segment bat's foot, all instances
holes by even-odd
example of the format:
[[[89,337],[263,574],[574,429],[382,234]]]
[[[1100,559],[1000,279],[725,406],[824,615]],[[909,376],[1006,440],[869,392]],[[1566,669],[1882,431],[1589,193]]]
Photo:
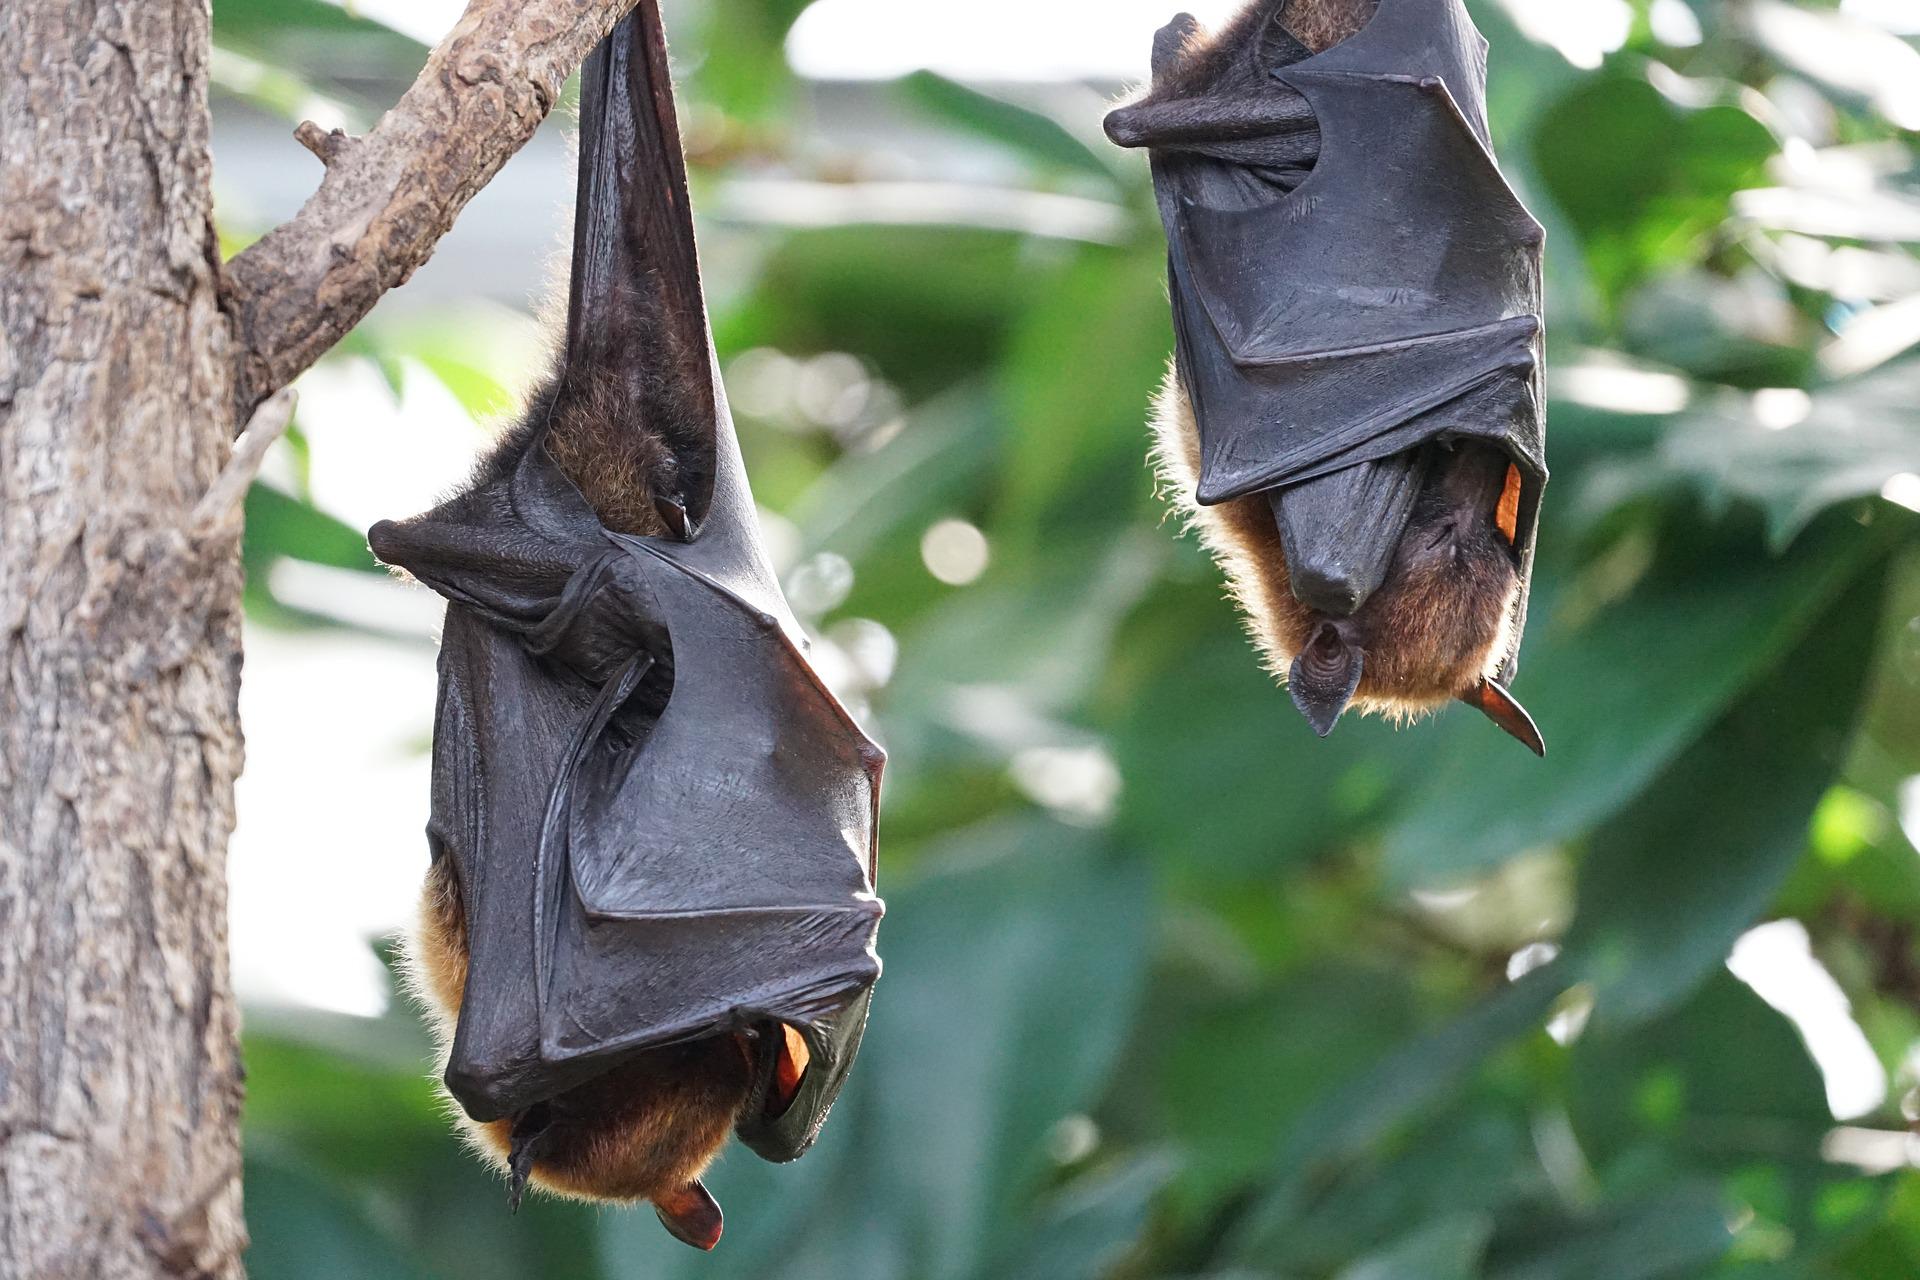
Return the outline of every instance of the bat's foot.
[[[537,1158],[538,1149],[550,1126],[550,1110],[544,1103],[526,1110],[515,1121],[511,1133],[508,1165],[510,1182],[509,1197],[510,1212],[517,1213],[521,1204]]]

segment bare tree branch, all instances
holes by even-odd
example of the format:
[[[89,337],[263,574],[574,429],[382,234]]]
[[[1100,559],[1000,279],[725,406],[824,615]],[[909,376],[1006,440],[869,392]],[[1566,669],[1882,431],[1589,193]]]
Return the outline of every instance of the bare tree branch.
[[[249,488],[259,472],[269,449],[290,429],[297,401],[297,392],[286,387],[264,401],[254,413],[246,431],[236,440],[231,457],[195,508],[188,525],[191,535],[204,540],[225,532],[238,533],[243,524],[241,510]]]
[[[223,302],[233,319],[237,341],[236,428],[268,397],[323,355],[362,319],[387,290],[403,283],[425,262],[464,206],[532,135],[557,99],[565,80],[635,0],[470,0],[463,18],[432,53],[415,83],[369,133],[354,140],[304,123],[295,135],[328,166],[322,184],[297,215],[234,258],[224,269]]]

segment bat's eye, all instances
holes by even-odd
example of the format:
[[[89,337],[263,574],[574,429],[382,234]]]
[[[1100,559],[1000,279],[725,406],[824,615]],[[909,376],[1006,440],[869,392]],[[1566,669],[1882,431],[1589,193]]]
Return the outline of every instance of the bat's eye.
[[[797,1095],[811,1061],[811,1052],[803,1036],[791,1026],[781,1023],[780,1028],[782,1036],[775,1068],[775,1076],[767,1107],[769,1117],[776,1119],[790,1108]]]
[[[1516,465],[1510,463],[1508,467],[1504,487],[1495,511],[1495,525],[1510,545],[1515,543],[1517,536],[1517,521],[1522,485],[1521,475]]]

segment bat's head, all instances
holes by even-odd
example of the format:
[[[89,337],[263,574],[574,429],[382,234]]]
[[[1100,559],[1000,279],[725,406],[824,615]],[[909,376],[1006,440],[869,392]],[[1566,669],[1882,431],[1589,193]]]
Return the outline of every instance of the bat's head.
[[[1475,442],[1431,445],[1405,468],[1412,494],[1377,574],[1377,584],[1359,595],[1329,592],[1324,574],[1296,582],[1276,500],[1263,493],[1202,507],[1193,500],[1199,469],[1199,440],[1193,414],[1177,373],[1171,372],[1157,405],[1155,459],[1165,493],[1178,504],[1222,567],[1269,669],[1286,681],[1295,705],[1323,737],[1349,709],[1406,721],[1458,700],[1470,702],[1538,754],[1545,749],[1529,717],[1495,679],[1510,652],[1521,566],[1514,542],[1519,473],[1501,450]],[[1346,512],[1346,528],[1366,529],[1366,512]]]
[[[733,1033],[624,1054],[607,1069],[513,1115],[476,1123],[450,1091],[451,1108],[472,1146],[508,1174],[515,1208],[528,1184],[564,1198],[617,1203],[651,1202],[667,1231],[689,1245],[709,1251],[719,1242],[723,1221],[720,1208],[700,1180],[750,1107],[773,1119],[793,1103],[807,1077],[811,1055],[804,1037],[779,1022]],[[443,858],[428,873],[416,930],[408,942],[406,965],[412,992],[429,1014],[445,1058],[449,1050],[465,993],[470,958],[465,917],[449,863]]]

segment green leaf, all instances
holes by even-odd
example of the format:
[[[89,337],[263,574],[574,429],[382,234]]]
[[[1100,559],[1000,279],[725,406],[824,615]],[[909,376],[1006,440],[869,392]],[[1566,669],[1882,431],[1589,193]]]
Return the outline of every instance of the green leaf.
[[[997,527],[1031,545],[1062,524],[1084,526],[1090,512],[1137,509],[1147,497],[1142,461],[1151,399],[1162,378],[1171,344],[1163,265],[1158,260],[1112,249],[1084,248],[1017,323],[1003,364],[1005,483],[999,494]],[[1091,382],[1062,376],[1062,369],[1100,369],[1103,375]]]
[[[1641,1018],[1665,1008],[1721,963],[1738,936],[1764,912],[1804,851],[1810,817],[1846,756],[1872,654],[1886,575],[1876,563],[1807,630],[1801,644],[1747,692],[1704,738],[1667,766],[1655,784],[1594,834],[1578,880],[1580,912],[1566,940],[1566,961],[1597,987],[1596,1023]]]
[[[245,503],[246,529],[244,559],[250,573],[262,570],[279,556],[337,568],[355,569],[378,574],[387,572],[373,559],[364,534],[314,506],[265,483],[251,485]]]
[[[1213,1003],[1197,1011],[1170,1012],[1165,1030],[1169,1032],[1153,1082],[1171,1133],[1196,1157],[1182,1181],[1187,1194],[1216,1197],[1241,1184],[1272,1161],[1274,1135],[1288,1131],[1312,1102],[1383,1058],[1418,1027],[1412,994],[1402,977],[1383,971],[1327,964],[1312,967],[1280,986]]]
[[[1337,1280],[1478,1280],[1480,1260],[1491,1232],[1491,1224],[1478,1216],[1436,1221],[1383,1250],[1371,1254],[1340,1272]]]
[[[1487,1280],[1687,1280],[1724,1255],[1731,1241],[1727,1209],[1717,1189],[1705,1183],[1670,1188],[1660,1196],[1622,1210],[1612,1210],[1587,1223],[1539,1216],[1531,1239],[1518,1247],[1502,1243],[1486,1273]]]
[[[1626,285],[1654,267],[1698,255],[1700,241],[1726,219],[1734,192],[1758,183],[1778,145],[1765,127],[1741,106],[1726,104],[1686,109],[1665,96],[1644,76],[1615,63],[1607,73],[1586,79],[1543,114],[1531,138],[1530,158],[1553,200],[1570,219],[1582,242],[1591,272],[1610,296],[1618,297]]]
[[[1056,170],[1096,177],[1112,184],[1117,170],[1108,157],[1119,152],[1102,144],[1098,150],[1051,117],[1033,109],[975,90],[937,73],[923,70],[901,78],[895,90],[907,104],[975,135],[996,142],[1035,163],[1043,171]]]
[[[1684,1002],[1633,1025],[1596,1021],[1572,1048],[1567,1065],[1569,1110],[1583,1152],[1600,1167],[1686,1173],[1730,1172],[1763,1160],[1814,1168],[1819,1162],[1819,1143],[1831,1124],[1821,1075],[1792,1024],[1730,974],[1719,970]],[[1759,1205],[1765,1212],[1793,1218],[1797,1229],[1808,1210],[1783,1203]],[[1796,1194],[1803,1196],[1812,1189],[1795,1179]]]
[[[1050,1165],[1045,1139],[1061,1120],[1092,1107],[1128,1030],[1142,981],[1145,879],[1080,831],[1027,821],[969,833],[938,861],[953,869],[890,894],[889,915],[882,932],[887,963],[858,1065],[815,1150],[791,1168],[772,1170],[735,1151],[708,1182],[730,1215],[722,1250],[731,1274],[881,1280],[908,1275],[935,1280],[986,1279],[988,1259],[1015,1254],[1038,1224],[1035,1192]],[[648,1267],[651,1280],[703,1275],[699,1259],[665,1236],[647,1213],[609,1216],[602,1237],[610,1265]]]
[[[1563,588],[1536,608],[1516,693],[1534,712],[1550,745],[1546,760],[1535,760],[1477,722],[1443,726],[1425,745],[1434,762],[1385,844],[1386,870],[1397,885],[1459,882],[1524,850],[1571,838],[1612,814],[1655,779],[1666,764],[1700,736],[1729,702],[1784,656],[1887,544],[1883,535],[1834,518],[1775,561],[1757,556],[1749,534],[1683,526],[1669,536],[1669,548],[1625,599],[1597,605],[1578,588]]]
[[[243,53],[287,74],[329,75],[350,67],[355,78],[363,80],[386,74],[404,80],[417,71],[427,54],[426,46],[372,18],[325,0],[220,0],[212,8],[214,44]]]
[[[997,1280],[1101,1280],[1110,1275],[1141,1233],[1151,1203],[1172,1176],[1176,1163],[1165,1156],[1149,1155],[1096,1178],[1072,1185],[1051,1201],[1046,1217],[1014,1257],[994,1265],[990,1274]]]
[[[303,1171],[294,1159],[257,1147],[249,1149],[246,1163],[244,1197],[251,1243],[245,1255],[246,1272],[257,1280],[424,1280],[431,1273],[391,1234],[376,1224],[371,1214],[338,1189]]]
[[[1719,407],[1681,416],[1660,440],[1649,456],[1620,463],[1601,481],[1624,492],[1654,488],[1678,476],[1716,503],[1751,502],[1765,512],[1770,540],[1776,550],[1786,548],[1819,514],[1842,503],[1878,496],[1891,478],[1920,467],[1920,417],[1910,410],[1920,399],[1920,361],[1909,360],[1866,376],[1815,391],[1805,403],[1804,418],[1786,427],[1762,422],[1749,402],[1726,400]],[[1904,519],[1904,512],[1887,508],[1885,518]]]
[[[1319,1097],[1288,1134],[1275,1162],[1273,1179],[1229,1240],[1234,1256],[1254,1264],[1280,1248],[1310,1204],[1315,1186],[1358,1159],[1399,1127],[1452,1097],[1492,1054],[1526,1034],[1538,1032],[1565,987],[1560,974],[1551,965],[1505,987],[1438,1030],[1407,1041],[1380,1062]]]
[[[735,0],[727,5],[712,5],[700,30],[700,55],[690,78],[700,97],[729,114],[760,121],[772,121],[791,99],[793,77],[785,57],[786,34],[811,0]]]

